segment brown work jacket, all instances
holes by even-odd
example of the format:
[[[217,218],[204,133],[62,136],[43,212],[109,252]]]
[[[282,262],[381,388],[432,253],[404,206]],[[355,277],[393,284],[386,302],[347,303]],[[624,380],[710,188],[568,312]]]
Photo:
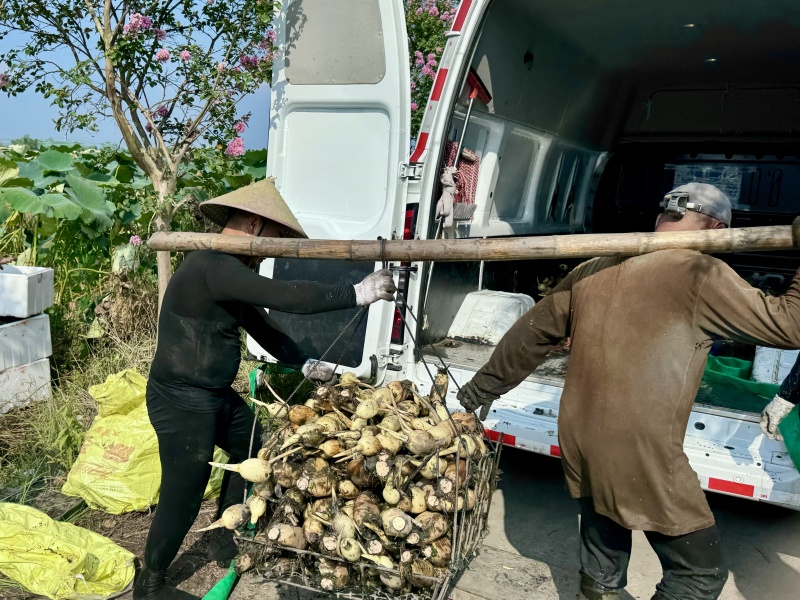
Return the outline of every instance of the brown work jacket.
[[[473,378],[478,387],[499,396],[521,383],[543,360],[552,347],[566,336],[571,336],[571,355],[559,411],[559,442],[569,493],[574,497],[592,497],[596,510],[629,529],[653,530],[673,537],[708,527],[715,523],[698,479],[683,451],[684,434],[713,340],[724,339],[788,349],[800,347],[800,270],[785,295],[774,298],[749,285],[721,260],[689,250],[666,250],[627,259],[599,258],[582,264],[512,326],[497,346],[489,361]]]

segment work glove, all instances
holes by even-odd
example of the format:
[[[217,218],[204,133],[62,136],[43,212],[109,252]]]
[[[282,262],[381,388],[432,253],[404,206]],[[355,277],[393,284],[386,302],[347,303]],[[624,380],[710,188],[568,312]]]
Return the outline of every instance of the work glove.
[[[332,380],[334,376],[334,368],[329,364],[311,359],[310,359],[302,366],[301,371],[305,377],[311,380],[326,383]]]
[[[484,391],[475,384],[473,380],[469,380],[458,392],[457,397],[462,406],[469,412],[473,412],[480,407],[481,409],[479,416],[480,420],[484,421],[488,415],[491,405],[499,396]]]
[[[777,395],[762,411],[760,424],[762,432],[770,438],[780,441],[784,441],[780,433],[778,428],[779,424],[791,411],[795,405]]]
[[[387,269],[383,269],[372,273],[359,283],[354,285],[357,304],[359,306],[367,306],[379,300],[393,301],[393,295],[397,290],[391,272]]]

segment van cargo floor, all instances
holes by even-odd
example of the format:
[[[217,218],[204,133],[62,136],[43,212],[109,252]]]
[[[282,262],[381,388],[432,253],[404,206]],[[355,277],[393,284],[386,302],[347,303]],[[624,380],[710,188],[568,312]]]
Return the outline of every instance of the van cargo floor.
[[[449,338],[435,345],[436,353],[450,366],[458,368],[476,371],[482,367],[489,359],[495,348],[494,345],[470,343]],[[550,353],[545,361],[526,380],[563,387],[564,379],[567,369],[569,352],[555,352]],[[434,365],[439,363],[435,353],[427,345],[422,352],[424,358],[428,363]]]

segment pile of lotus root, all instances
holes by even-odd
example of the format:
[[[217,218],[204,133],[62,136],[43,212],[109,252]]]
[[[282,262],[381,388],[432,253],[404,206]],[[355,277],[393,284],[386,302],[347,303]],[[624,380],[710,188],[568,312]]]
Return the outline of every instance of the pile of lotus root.
[[[316,571],[316,583],[321,590],[338,591],[369,579],[368,583],[394,593],[431,589],[444,575],[453,555],[453,520],[469,514],[490,491],[488,477],[479,477],[475,467],[489,452],[483,440],[481,424],[472,413],[448,413],[444,404],[448,383],[447,374],[438,372],[429,396],[421,396],[411,381],[397,381],[376,389],[362,382],[352,373],[344,373],[337,384],[318,387],[306,404],[262,403],[274,428],[258,455],[237,465],[211,464],[237,472],[255,485],[247,503],[230,507],[212,527],[242,528],[248,521],[256,525],[254,541],[267,548],[273,576],[296,572],[298,560]],[[240,556],[240,566],[251,567],[255,559]]]

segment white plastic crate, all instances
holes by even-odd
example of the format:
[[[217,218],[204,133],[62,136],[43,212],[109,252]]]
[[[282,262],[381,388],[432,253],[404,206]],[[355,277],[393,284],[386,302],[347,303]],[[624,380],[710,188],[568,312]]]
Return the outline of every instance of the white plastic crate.
[[[26,318],[42,312],[53,305],[54,274],[52,269],[40,267],[11,266],[7,265],[0,270],[0,316],[22,318]]]
[[[496,345],[509,328],[526,312],[534,306],[534,300],[530,296],[523,294],[485,290],[469,293],[462,304],[448,333],[448,337],[463,340]]]
[[[752,380],[760,382],[774,384],[781,384],[788,375],[800,355],[800,351],[796,350],[783,350],[767,347],[757,346],[756,349],[752,372]]]
[[[0,372],[18,366],[34,362],[40,359],[49,357],[52,353],[52,346],[49,319],[49,315],[44,314],[26,319],[18,320],[3,324],[0,320]]]
[[[51,381],[49,360],[45,358],[28,364],[19,366],[0,372],[0,414],[4,414],[15,407],[23,406],[35,400],[45,400],[51,397]]]

